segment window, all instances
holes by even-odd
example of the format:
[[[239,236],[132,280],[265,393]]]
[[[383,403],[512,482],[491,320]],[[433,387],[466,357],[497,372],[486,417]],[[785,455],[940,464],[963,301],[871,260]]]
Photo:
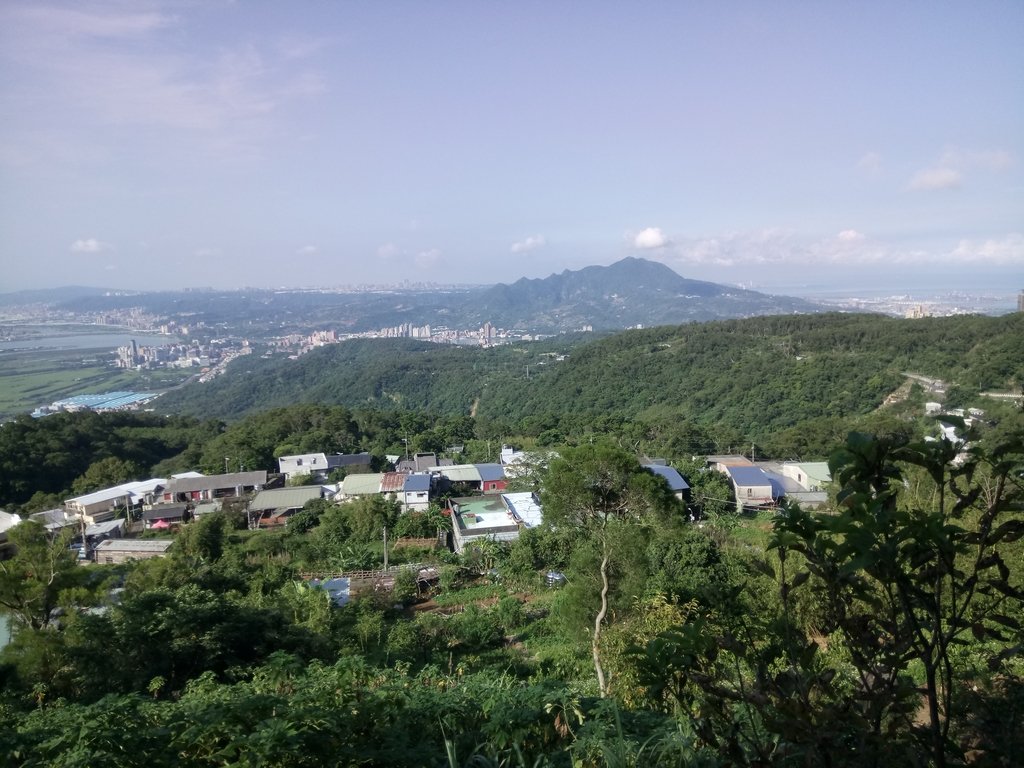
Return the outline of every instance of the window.
[[[747,497],[752,497],[752,488],[747,487]]]

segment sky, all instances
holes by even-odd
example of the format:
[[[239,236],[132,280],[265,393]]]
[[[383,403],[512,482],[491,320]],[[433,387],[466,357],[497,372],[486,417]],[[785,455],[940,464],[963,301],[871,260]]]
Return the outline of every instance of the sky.
[[[75,285],[143,289],[509,282],[637,256],[663,262],[685,277],[769,290],[911,287],[921,283],[1024,290],[1024,2],[795,2],[406,2],[167,0],[0,0],[0,291]]]

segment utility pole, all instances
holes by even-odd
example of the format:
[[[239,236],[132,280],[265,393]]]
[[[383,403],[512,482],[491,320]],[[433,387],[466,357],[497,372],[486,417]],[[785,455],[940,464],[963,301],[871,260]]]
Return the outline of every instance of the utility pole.
[[[388,567],[388,555],[387,534],[387,530],[386,525],[383,529],[384,558],[384,570],[387,571]]]
[[[225,457],[224,460],[224,473],[228,475],[228,465],[230,458],[231,457]]]

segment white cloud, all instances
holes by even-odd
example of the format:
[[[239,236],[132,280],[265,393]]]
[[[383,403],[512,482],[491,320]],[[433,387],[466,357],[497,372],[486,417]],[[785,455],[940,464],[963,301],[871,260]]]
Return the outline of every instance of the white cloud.
[[[640,231],[634,238],[634,247],[638,249],[655,249],[662,248],[670,244],[669,240],[664,234],[660,228],[654,227],[649,227]]]
[[[1020,233],[1012,233],[1000,239],[990,239],[978,242],[966,240],[961,240],[949,255],[952,260],[958,262],[982,262],[997,265],[1019,265],[1024,269],[1024,236]]]
[[[82,238],[74,241],[70,246],[70,250],[75,253],[98,253],[109,249],[110,245],[95,238]]]
[[[306,245],[299,248],[296,252],[297,255],[303,256],[307,256],[316,255],[319,251],[318,247],[314,245]]]
[[[523,240],[513,244],[510,249],[512,253],[522,253],[538,249],[546,245],[546,238],[541,234],[528,236]]]
[[[863,154],[858,163],[859,167],[866,172],[873,175],[881,172],[882,168],[882,158],[879,153],[872,151],[868,151]]]
[[[939,190],[956,188],[960,186],[962,179],[961,173],[951,168],[945,167],[936,167],[920,171],[912,177],[909,183],[909,188],[915,190]]]
[[[74,138],[89,129],[140,125],[189,132],[219,155],[247,156],[284,129],[268,118],[283,113],[298,100],[313,97],[327,90],[323,75],[309,64],[322,46],[276,32],[250,39],[246,44],[227,46],[204,45],[202,39],[184,49],[179,41],[189,19],[124,3],[62,7],[24,3],[0,8],[0,27],[5,28],[3,52],[6,68],[32,77],[32,86],[10,92],[16,96],[7,108],[22,114],[50,114],[47,125],[74,124],[77,132],[61,131],[62,141],[90,146]],[[11,146],[13,137],[8,132],[0,143]],[[31,135],[19,138],[21,144],[30,143]],[[40,109],[40,99],[53,110]]]
[[[1000,172],[1014,165],[1015,159],[1010,152],[1000,149],[972,150],[948,145],[941,154],[938,162],[931,167],[921,170],[912,177],[908,186],[914,190],[941,190],[959,187],[967,175],[977,171]]]
[[[415,259],[416,266],[422,269],[434,267],[440,260],[442,253],[440,249],[436,248],[430,248],[416,254]]]
[[[1017,233],[976,241],[964,240],[945,246],[903,248],[892,244],[874,240],[855,230],[844,230],[833,237],[815,239],[799,236],[789,231],[768,229],[754,232],[732,233],[677,242],[664,259],[666,263],[683,267],[733,268],[738,269],[764,267],[815,269],[821,267],[879,265],[934,266],[970,263],[997,266],[1024,265],[1024,235]]]

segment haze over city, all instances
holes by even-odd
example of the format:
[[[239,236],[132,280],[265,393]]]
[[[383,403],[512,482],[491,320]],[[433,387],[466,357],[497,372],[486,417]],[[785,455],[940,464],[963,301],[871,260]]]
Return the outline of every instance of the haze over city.
[[[494,283],[613,262],[631,254],[663,262],[683,276],[768,290],[934,287],[1016,291],[1024,288],[1024,5],[1019,2],[622,4],[515,3],[9,2],[0,7],[0,175],[0,292],[74,284],[121,288],[344,285],[399,282]]]

